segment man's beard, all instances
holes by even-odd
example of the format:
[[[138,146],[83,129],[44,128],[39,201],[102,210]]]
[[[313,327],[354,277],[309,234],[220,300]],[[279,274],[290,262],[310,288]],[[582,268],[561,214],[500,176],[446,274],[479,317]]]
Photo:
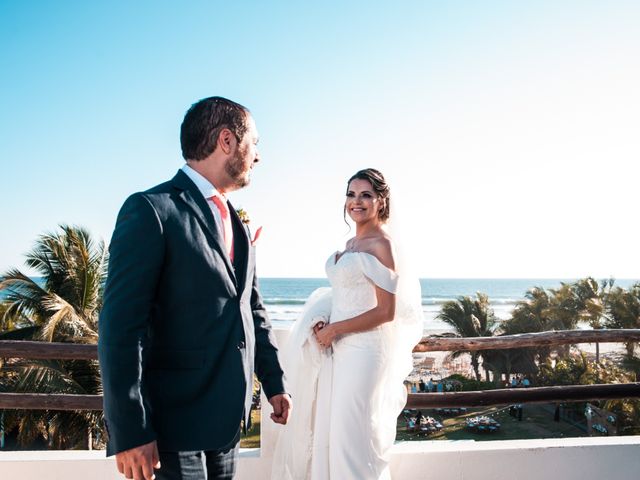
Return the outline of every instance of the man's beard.
[[[250,176],[244,169],[244,163],[243,157],[245,153],[238,149],[233,157],[228,160],[225,164],[225,171],[233,181],[235,186],[238,188],[242,188],[246,186],[250,183]]]

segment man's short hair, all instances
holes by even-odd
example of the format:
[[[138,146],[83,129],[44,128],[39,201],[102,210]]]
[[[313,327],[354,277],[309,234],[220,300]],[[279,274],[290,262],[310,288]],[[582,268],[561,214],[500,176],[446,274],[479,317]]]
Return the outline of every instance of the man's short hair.
[[[225,128],[229,129],[240,143],[247,130],[247,117],[249,110],[245,107],[237,103],[222,97],[208,97],[192,105],[186,113],[181,126],[180,140],[183,158],[187,160],[201,160],[209,156],[215,150],[220,132]]]

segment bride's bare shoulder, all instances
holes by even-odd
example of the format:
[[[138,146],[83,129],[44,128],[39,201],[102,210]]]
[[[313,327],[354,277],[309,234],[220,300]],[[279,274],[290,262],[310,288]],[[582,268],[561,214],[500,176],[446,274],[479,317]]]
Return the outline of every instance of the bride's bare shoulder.
[[[392,270],[395,270],[395,263],[393,242],[387,234],[385,234],[371,240],[370,244],[368,246],[369,253],[376,257],[384,266]]]

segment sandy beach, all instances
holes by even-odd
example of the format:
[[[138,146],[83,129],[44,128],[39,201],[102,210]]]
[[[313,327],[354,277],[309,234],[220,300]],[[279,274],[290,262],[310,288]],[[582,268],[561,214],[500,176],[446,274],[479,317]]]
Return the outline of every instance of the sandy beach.
[[[466,376],[470,378],[475,378],[471,363],[471,356],[466,354],[454,359],[449,357],[449,352],[430,352],[426,353],[413,353],[413,359],[414,369],[407,379],[415,383],[422,379],[426,382],[431,378],[435,381],[442,379],[454,374],[458,374]],[[625,352],[625,345],[618,343],[599,343],[600,358],[614,361],[619,359]],[[583,343],[585,344],[574,345],[571,351],[584,352],[589,360],[594,360],[596,352],[596,343]],[[484,373],[481,368],[481,372],[484,379]]]

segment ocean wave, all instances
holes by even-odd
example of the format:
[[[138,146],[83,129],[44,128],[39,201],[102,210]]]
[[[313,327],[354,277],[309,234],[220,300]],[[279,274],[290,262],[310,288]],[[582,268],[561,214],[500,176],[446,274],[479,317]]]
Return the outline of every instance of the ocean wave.
[[[274,298],[264,298],[264,303],[267,305],[292,305],[297,306],[304,305],[306,298],[286,298],[276,297]],[[440,306],[452,301],[456,302],[457,298],[449,297],[428,297],[422,297],[422,306]],[[509,298],[490,298],[489,300],[491,305],[515,306],[516,303],[523,299]]]
[[[307,299],[293,298],[264,298],[264,303],[267,305],[304,305]]]
[[[442,305],[449,302],[453,302],[457,301],[457,298],[437,297],[422,297],[422,305]],[[489,303],[493,305],[515,305],[518,301],[523,300],[520,298],[489,298]]]

